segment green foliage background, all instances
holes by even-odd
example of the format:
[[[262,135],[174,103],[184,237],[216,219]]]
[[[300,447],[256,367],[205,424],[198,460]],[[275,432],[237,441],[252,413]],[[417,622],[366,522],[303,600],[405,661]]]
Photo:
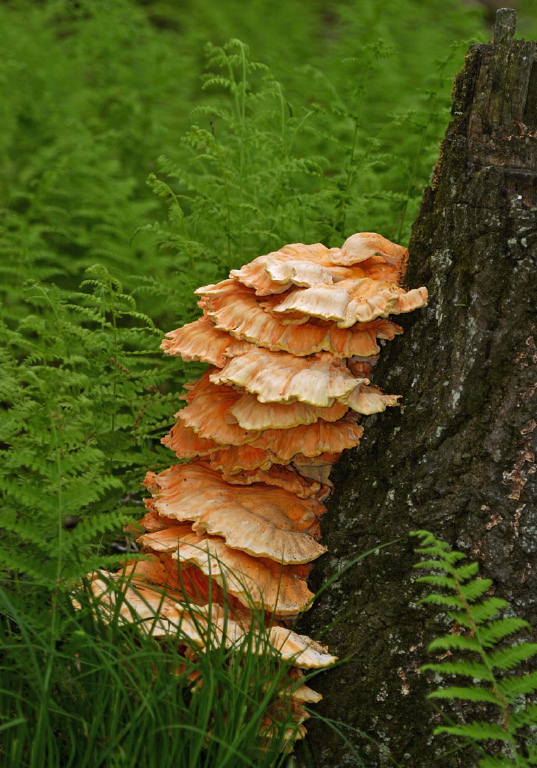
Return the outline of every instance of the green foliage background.
[[[260,0],[40,0],[7,0],[0,5],[0,336],[1,580],[17,610],[44,626],[57,613],[38,610],[85,572],[118,561],[108,545],[126,521],[141,516],[140,484],[146,471],[167,467],[174,459],[158,442],[173,420],[183,383],[196,377],[202,368],[165,358],[157,348],[164,332],[198,317],[193,289],[227,276],[228,270],[291,241],[339,243],[355,231],[375,231],[406,244],[424,185],[428,181],[448,118],[450,87],[470,42],[491,37],[483,5],[451,1],[419,0],[288,0],[284,4]],[[537,30],[534,0],[520,1],[518,33],[531,37]],[[54,619],[46,632],[62,634]]]
[[[299,0],[274,5],[267,2],[135,2],[131,0],[15,0],[0,5],[1,150],[0,197],[0,289],[3,336],[0,426],[4,532],[1,562],[12,571],[44,576],[50,559],[49,581],[58,578],[58,555],[70,578],[78,568],[68,554],[138,512],[140,482],[146,470],[167,466],[172,456],[158,443],[182,402],[177,397],[185,381],[200,371],[163,357],[158,348],[161,334],[198,316],[193,289],[226,276],[228,270],[289,241],[340,243],[354,231],[378,231],[405,243],[448,116],[449,90],[470,38],[487,38],[482,8],[447,0],[439,25],[436,2],[318,2]],[[71,534],[63,528],[67,516],[82,522]]]

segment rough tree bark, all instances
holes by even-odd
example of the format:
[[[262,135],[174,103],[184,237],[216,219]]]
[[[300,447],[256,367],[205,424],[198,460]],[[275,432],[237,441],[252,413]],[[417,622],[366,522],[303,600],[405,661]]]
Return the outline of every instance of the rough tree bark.
[[[403,394],[404,407],[368,419],[362,446],[344,457],[334,472],[336,490],[323,523],[323,541],[330,549],[313,571],[314,590],[361,552],[387,542],[396,542],[348,570],[301,621],[301,629],[322,638],[346,663],[315,680],[325,699],[317,708],[322,715],[343,722],[372,736],[377,745],[349,730],[345,734],[359,749],[367,766],[387,766],[459,768],[475,765],[475,757],[465,752],[442,756],[453,744],[430,736],[439,716],[425,697],[432,686],[417,670],[427,660],[426,645],[436,633],[450,626],[416,603],[423,590],[413,583],[414,545],[407,532],[424,527],[481,562],[482,574],[493,579],[497,595],[509,600],[515,612],[537,627],[537,581],[534,556],[537,546],[537,478],[534,452],[536,439],[537,340],[535,308],[537,304],[537,43],[514,41],[515,11],[499,10],[493,44],[472,46],[454,89],[452,117],[431,188],[426,189],[410,243],[409,286],[429,285],[430,305],[404,320],[405,335],[386,346],[373,378],[386,392]],[[363,765],[328,727],[312,722],[307,746],[299,751],[298,765],[328,768]]]

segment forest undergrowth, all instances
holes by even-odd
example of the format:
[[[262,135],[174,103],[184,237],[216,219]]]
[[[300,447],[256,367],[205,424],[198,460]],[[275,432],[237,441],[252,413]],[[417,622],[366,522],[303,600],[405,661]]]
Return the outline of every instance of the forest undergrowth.
[[[184,3],[124,0],[12,0],[0,6],[0,78],[2,85],[0,155],[0,439],[2,496],[0,558],[1,669],[0,754],[12,768],[70,766],[284,766],[285,757],[264,752],[256,730],[269,679],[272,693],[283,683],[271,657],[253,655],[246,670],[224,651],[202,670],[203,694],[193,692],[189,669],[170,675],[178,662],[169,648],[161,665],[154,665],[154,640],[114,624],[104,627],[88,608],[76,613],[71,602],[74,585],[95,568],[115,569],[133,545],[122,529],[143,514],[141,482],[147,470],[159,471],[170,464],[170,453],[159,441],[172,424],[184,383],[197,377],[204,366],[164,358],[158,347],[164,333],[198,317],[193,289],[218,280],[256,256],[292,242],[339,243],[354,231],[377,231],[405,245],[448,118],[450,87],[470,39],[487,39],[480,7],[447,0],[439,25],[435,2],[362,2],[360,12],[344,0],[328,5],[297,0],[274,7],[264,0]],[[179,751],[177,711],[191,737],[184,753]],[[225,707],[238,718],[235,728],[226,721]],[[221,702],[222,690],[230,691],[231,701]],[[244,721],[255,723],[241,735]]]

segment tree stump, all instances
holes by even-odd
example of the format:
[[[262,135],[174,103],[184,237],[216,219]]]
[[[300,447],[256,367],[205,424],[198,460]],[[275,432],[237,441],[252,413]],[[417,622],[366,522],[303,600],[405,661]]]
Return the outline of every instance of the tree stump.
[[[314,568],[313,590],[361,553],[384,543],[395,542],[352,567],[322,595],[298,628],[324,640],[345,663],[321,676],[314,684],[326,697],[317,708],[321,716],[346,723],[345,736],[358,748],[367,766],[466,768],[477,762],[467,750],[446,755],[458,742],[430,737],[441,716],[425,696],[434,686],[417,669],[429,660],[425,649],[433,636],[447,632],[452,623],[417,603],[424,589],[414,583],[416,558],[408,531],[425,528],[481,562],[481,574],[494,580],[496,594],[508,600],[516,614],[537,626],[537,477],[535,465],[537,368],[537,82],[536,43],[513,40],[515,12],[499,10],[492,44],[472,46],[454,88],[452,116],[431,187],[426,189],[410,242],[409,286],[429,285],[430,306],[402,319],[406,334],[386,346],[373,378],[386,392],[403,394],[403,407],[367,419],[363,443],[344,457],[333,473],[336,490],[323,521],[323,541],[330,549]],[[308,742],[298,753],[298,765],[325,768],[363,765],[336,733],[320,722],[310,721]],[[453,717],[464,718],[465,707]]]

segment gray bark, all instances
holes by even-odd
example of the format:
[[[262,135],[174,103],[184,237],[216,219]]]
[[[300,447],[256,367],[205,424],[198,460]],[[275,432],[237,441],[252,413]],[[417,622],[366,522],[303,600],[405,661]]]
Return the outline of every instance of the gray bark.
[[[326,697],[315,709],[322,715],[364,732],[364,737],[347,728],[346,735],[358,748],[366,766],[385,766],[465,768],[476,764],[475,756],[466,750],[447,755],[456,742],[430,736],[440,717],[425,695],[434,687],[418,667],[430,660],[425,649],[433,636],[447,631],[451,623],[417,603],[424,589],[415,583],[413,543],[407,532],[424,527],[481,562],[481,574],[493,579],[497,596],[508,599],[515,613],[537,627],[537,487],[535,470],[537,366],[537,81],[536,42],[513,41],[514,12],[503,8],[498,15],[493,44],[472,46],[455,86],[452,114],[431,188],[426,189],[410,243],[409,287],[429,286],[430,306],[404,319],[405,335],[386,345],[373,378],[386,392],[402,394],[404,406],[367,419],[362,445],[345,455],[334,471],[335,493],[323,522],[323,541],[330,550],[315,566],[312,577],[314,590],[360,553],[387,542],[396,542],[352,567],[320,599],[298,628],[320,638],[346,663],[319,676],[312,684]],[[298,765],[325,768],[362,765],[340,738],[322,723],[310,721],[307,744],[298,751]],[[454,717],[464,717],[464,711],[450,710]]]

